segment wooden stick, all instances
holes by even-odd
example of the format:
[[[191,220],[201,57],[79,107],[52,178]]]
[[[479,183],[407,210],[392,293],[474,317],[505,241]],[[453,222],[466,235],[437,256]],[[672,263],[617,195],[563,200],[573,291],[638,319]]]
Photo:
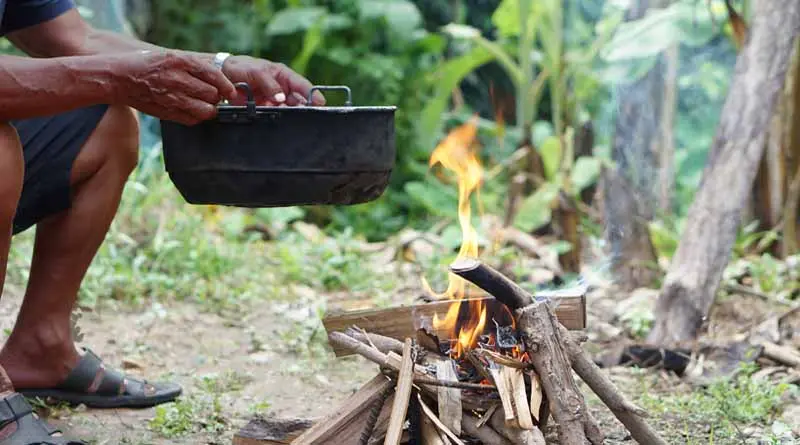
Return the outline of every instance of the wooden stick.
[[[369,411],[375,402],[381,399],[385,394],[393,386],[392,381],[381,374],[377,374],[374,378],[364,385],[355,393],[349,397],[338,406],[325,418],[317,422],[309,429],[292,441],[292,445],[320,445],[334,442],[343,445],[358,445],[361,433],[366,425]],[[388,416],[388,408],[384,410]],[[380,418],[384,415],[382,411]]]
[[[503,304],[494,297],[483,294],[462,300],[445,299],[428,303],[377,309],[367,309],[333,313],[324,317],[322,321],[327,333],[344,332],[354,325],[369,332],[402,341],[406,338],[414,338],[417,334],[420,320],[430,320],[436,314],[443,316],[453,303],[479,302],[487,307],[487,314],[499,311],[504,311]],[[563,295],[544,294],[553,302],[559,322],[572,331],[586,329],[586,300],[584,296],[576,294]],[[350,350],[331,345],[337,357],[353,354]],[[444,326],[430,333],[446,339],[450,333]]]
[[[526,430],[509,426],[504,420],[507,416],[500,407],[492,416],[489,422],[493,429],[505,437],[514,445],[546,445],[545,439],[541,431],[535,428],[532,430]],[[583,441],[579,444],[583,445]],[[567,441],[562,443],[567,444]]]
[[[457,435],[461,435],[462,408],[461,393],[458,389],[443,387],[439,387],[437,400],[438,408],[438,415],[441,421]],[[441,381],[457,382],[458,380],[454,362],[448,359],[436,361],[437,375]]]
[[[412,349],[411,339],[406,339],[403,349],[403,357],[398,376],[396,389],[387,432],[384,445],[399,445],[402,434],[408,408],[412,387],[413,366]]]
[[[793,348],[779,345],[769,342],[765,342],[761,345],[763,346],[762,355],[779,363],[792,367],[800,367],[800,354]]]
[[[423,415],[421,418],[421,431],[423,443],[422,445],[447,445],[441,437],[438,430],[428,416]]]
[[[541,378],[543,388],[551,405],[552,414],[558,425],[558,433],[560,444],[585,444],[587,437],[583,427],[586,414],[584,399],[572,375],[570,363],[559,331],[553,324],[549,315],[549,305],[545,302],[538,302],[517,311],[518,324],[526,350],[530,351],[531,361],[537,373]]]
[[[396,339],[373,333],[369,333],[360,328],[352,327],[346,330],[345,334],[365,344],[371,345],[383,353],[394,352],[402,355],[403,347],[403,342]]]
[[[528,374],[530,378],[531,385],[530,408],[531,415],[533,416],[538,423],[540,423],[540,411],[542,404],[542,394],[543,394],[540,377],[534,372],[529,370]]]
[[[477,260],[470,258],[464,258],[455,260],[450,266],[450,271],[455,274],[476,285],[493,296],[512,310],[512,311],[526,306],[533,302],[532,296],[518,285],[504,275],[487,265]]]
[[[627,428],[634,440],[643,444],[663,445],[667,443],[654,431],[644,419],[647,415],[646,411],[630,402],[623,396],[613,383],[592,360],[588,357],[580,346],[576,344],[566,335],[568,331],[562,326],[558,329],[565,340],[564,344],[573,369],[581,378],[599,397],[621,423]]]
[[[233,445],[287,445],[306,430],[312,427],[314,421],[310,419],[262,417],[256,416],[249,421],[247,425],[240,430],[233,438]]]
[[[419,393],[417,393],[417,397],[419,401],[424,414],[429,417],[432,422],[442,431],[446,434],[449,439],[450,439],[458,445],[465,445],[462,440],[444,425],[441,421],[426,404]]]
[[[480,426],[479,424],[480,420],[465,411],[462,418],[462,428],[465,432],[485,445],[512,445],[509,441],[493,429],[488,426]]]

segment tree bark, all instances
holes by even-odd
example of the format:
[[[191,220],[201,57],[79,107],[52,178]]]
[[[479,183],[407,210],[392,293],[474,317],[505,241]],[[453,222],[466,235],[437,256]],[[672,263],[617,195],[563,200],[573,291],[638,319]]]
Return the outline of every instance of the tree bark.
[[[662,53],[653,68],[642,77],[631,83],[618,86],[619,103],[612,146],[612,157],[618,168],[607,171],[603,181],[603,202],[606,237],[612,251],[612,267],[617,282],[624,290],[652,285],[654,276],[648,269],[650,264],[656,264],[656,256],[649,236],[629,236],[631,232],[648,234],[648,221],[653,219],[659,200],[671,200],[671,193],[660,190],[659,183],[665,174],[671,175],[673,159],[669,154],[662,159],[665,142],[672,143],[672,121],[668,101],[674,106],[674,85],[671,90],[664,81],[676,79],[667,70],[670,60]],[[671,0],[636,0],[627,13],[626,20],[631,21],[641,19],[650,7],[662,7],[669,4]],[[627,256],[627,252],[638,252],[635,259]],[[616,194],[615,190],[624,190],[628,192],[623,195]],[[666,171],[662,171],[661,162],[667,162]]]
[[[689,212],[683,235],[667,275],[656,306],[656,322],[647,340],[656,344],[669,345],[695,338],[712,304],[739,227],[742,211],[749,195],[765,147],[765,138],[777,99],[783,87],[795,40],[800,28],[800,4],[794,0],[776,0],[755,3],[753,26],[748,34],[744,49],[738,58],[729,94],[721,112],[720,122],[699,189]]]

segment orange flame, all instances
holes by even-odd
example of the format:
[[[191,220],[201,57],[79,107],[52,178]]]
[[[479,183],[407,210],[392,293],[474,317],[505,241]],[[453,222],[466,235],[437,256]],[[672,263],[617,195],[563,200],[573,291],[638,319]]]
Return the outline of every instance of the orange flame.
[[[452,130],[433,152],[429,161],[430,167],[439,164],[456,174],[458,187],[458,217],[462,233],[462,241],[457,258],[471,257],[478,258],[478,235],[471,223],[471,205],[470,198],[473,192],[477,192],[482,181],[483,169],[473,148],[477,134],[477,117]],[[486,322],[486,309],[480,301],[474,300],[469,302],[469,319],[459,327],[459,314],[461,310],[461,302],[454,302],[448,309],[447,313],[442,320],[434,313],[433,322],[434,329],[447,331],[451,339],[458,341],[454,348],[455,356],[459,357],[467,350],[474,348],[477,344],[478,338],[483,332]],[[449,274],[448,288],[438,298],[463,299],[465,294],[466,281],[453,274]],[[428,292],[436,296],[426,281],[423,276],[423,284]]]

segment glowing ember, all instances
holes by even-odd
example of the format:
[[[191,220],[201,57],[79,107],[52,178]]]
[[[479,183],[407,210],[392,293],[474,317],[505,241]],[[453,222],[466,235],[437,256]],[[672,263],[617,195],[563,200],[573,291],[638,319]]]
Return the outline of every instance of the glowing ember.
[[[479,189],[483,174],[483,169],[473,148],[477,133],[477,117],[456,128],[436,147],[431,156],[429,166],[439,164],[456,174],[458,187],[458,216],[462,234],[462,241],[457,258],[471,257],[478,258],[478,234],[471,223],[471,195]],[[469,301],[469,319],[463,323],[458,322],[461,309],[461,302],[454,302],[449,308],[445,317],[441,320],[436,313],[433,318],[433,327],[437,330],[445,330],[451,339],[457,340],[453,353],[455,357],[459,357],[467,350],[472,349],[477,345],[479,337],[483,332],[486,325],[486,309],[480,300]],[[444,293],[438,295],[439,298],[461,299],[465,296],[466,281],[450,273],[448,287]],[[423,284],[429,293],[437,295],[430,287],[423,276]]]

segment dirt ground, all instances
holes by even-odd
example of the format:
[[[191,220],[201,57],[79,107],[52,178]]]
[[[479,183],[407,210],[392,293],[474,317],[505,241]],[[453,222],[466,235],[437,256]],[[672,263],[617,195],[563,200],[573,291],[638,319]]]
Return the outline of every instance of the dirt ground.
[[[94,444],[230,444],[233,435],[247,420],[256,408],[262,413],[283,416],[317,417],[323,415],[374,375],[376,367],[360,358],[334,359],[332,354],[300,354],[287,349],[286,336],[281,336],[278,328],[289,310],[303,312],[303,308],[270,301],[251,304],[225,316],[199,311],[197,304],[175,303],[166,308],[157,305],[141,310],[105,310],[83,314],[79,323],[84,345],[88,345],[112,366],[125,368],[127,372],[152,379],[169,378],[181,383],[185,390],[183,398],[190,401],[185,407],[201,403],[192,401],[209,394],[208,386],[203,384],[205,378],[216,382],[211,391],[220,395],[214,432],[196,431],[179,437],[167,438],[151,425],[157,409],[131,410],[111,410],[61,409],[50,411],[50,419],[73,435]],[[590,396],[590,407],[607,435],[607,444],[626,444],[633,443],[616,419]],[[0,303],[0,319],[4,329],[10,328],[20,302],[19,293],[10,289]],[[613,378],[624,391],[635,396],[640,373],[627,369],[617,368],[610,371]],[[661,430],[671,431],[670,443],[709,443],[674,431],[669,417],[652,419]],[[602,332],[606,326],[592,314],[606,311],[603,300],[590,301],[590,324],[594,318],[600,332],[591,335],[595,340],[608,334]],[[665,374],[661,377],[663,392],[673,391],[678,382]],[[199,410],[188,419],[201,423],[210,411]],[[756,440],[736,443],[762,443]]]

